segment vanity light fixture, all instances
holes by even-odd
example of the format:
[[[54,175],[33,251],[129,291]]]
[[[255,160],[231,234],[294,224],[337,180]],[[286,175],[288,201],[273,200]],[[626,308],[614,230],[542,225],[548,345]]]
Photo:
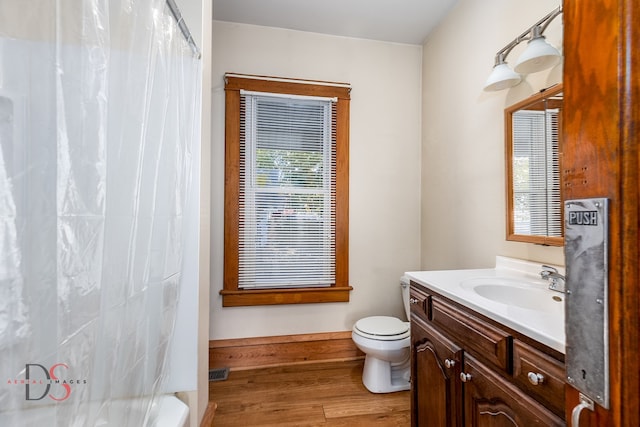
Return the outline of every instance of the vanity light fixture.
[[[490,75],[485,84],[484,91],[499,91],[516,85],[520,83],[522,79],[521,75],[512,70],[504,60],[504,54],[500,54],[496,56],[496,63],[491,74]]]
[[[562,13],[562,6],[559,7],[553,11],[529,28],[515,39],[496,53],[495,60],[495,64],[492,72],[486,82],[484,88],[485,91],[496,91],[505,89],[516,85],[520,83],[522,79],[521,74],[528,74],[537,72],[552,67],[560,61],[561,55],[559,51],[545,40],[543,33],[551,21]],[[516,62],[515,71],[510,68],[506,62],[506,58],[513,48],[525,40],[529,40],[527,47]]]

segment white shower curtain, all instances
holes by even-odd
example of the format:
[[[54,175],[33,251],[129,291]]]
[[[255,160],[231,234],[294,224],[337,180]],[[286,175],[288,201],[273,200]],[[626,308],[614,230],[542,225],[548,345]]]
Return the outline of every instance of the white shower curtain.
[[[189,188],[192,147],[199,141],[200,62],[163,0],[0,0],[0,411],[20,425],[24,410],[37,405],[50,412],[49,426],[93,426],[107,420],[112,399],[146,395],[137,411],[132,410],[127,425],[144,426],[154,397],[160,391],[166,372],[166,355],[173,328],[181,280],[184,209]]]

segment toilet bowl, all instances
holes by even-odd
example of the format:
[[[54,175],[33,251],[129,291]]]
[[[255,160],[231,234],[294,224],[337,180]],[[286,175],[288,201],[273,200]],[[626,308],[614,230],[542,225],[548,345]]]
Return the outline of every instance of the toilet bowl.
[[[363,373],[363,383],[368,390],[374,393],[387,393],[406,390],[410,390],[410,323],[394,317],[384,316],[371,316],[358,320],[354,325],[352,331],[352,338],[357,347],[365,353],[365,361]],[[408,320],[409,318],[409,280],[403,277],[401,281],[403,301]]]

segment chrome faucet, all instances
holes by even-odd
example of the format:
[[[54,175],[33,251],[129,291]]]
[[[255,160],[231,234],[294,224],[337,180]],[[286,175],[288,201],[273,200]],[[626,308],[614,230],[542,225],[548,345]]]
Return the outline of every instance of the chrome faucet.
[[[542,270],[540,273],[541,278],[550,282],[549,289],[555,291],[565,293],[565,276],[559,274],[557,269],[553,267],[546,265],[542,265]]]

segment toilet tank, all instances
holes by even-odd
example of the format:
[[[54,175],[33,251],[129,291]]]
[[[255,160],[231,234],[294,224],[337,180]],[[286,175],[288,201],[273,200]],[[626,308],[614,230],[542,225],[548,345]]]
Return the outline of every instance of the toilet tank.
[[[405,311],[407,321],[410,321],[410,286],[409,279],[407,276],[403,276],[400,278],[400,282],[402,294],[402,299]]]

